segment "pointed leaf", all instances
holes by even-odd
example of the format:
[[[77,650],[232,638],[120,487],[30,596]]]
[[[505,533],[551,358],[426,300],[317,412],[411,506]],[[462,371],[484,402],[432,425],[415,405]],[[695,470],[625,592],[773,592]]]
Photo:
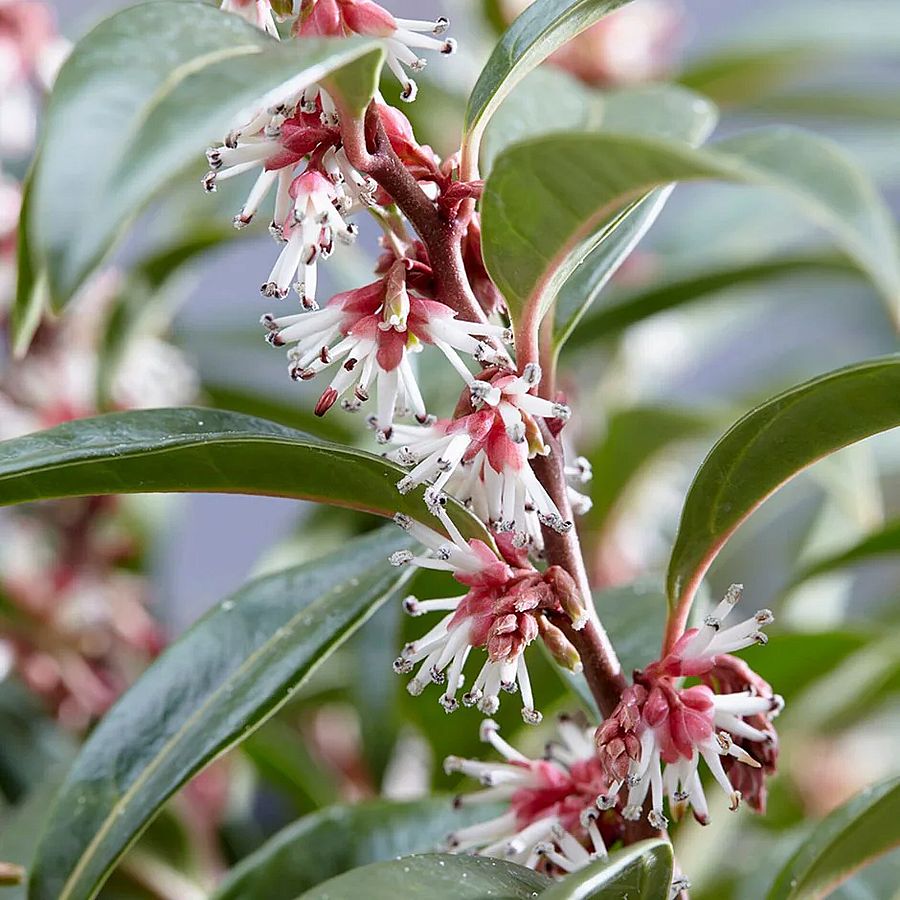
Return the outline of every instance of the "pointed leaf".
[[[385,556],[407,540],[387,529],[358,540],[322,560],[253,581],[210,612],[171,646],[105,716],[83,747],[63,785],[37,853],[29,891],[29,900],[84,900],[94,896],[114,864],[156,814],[166,799],[206,764],[246,736],[283,704],[319,663],[365,621],[382,602],[400,588],[406,576],[388,563]]]
[[[71,496],[89,496],[114,493],[202,492],[259,494],[317,501],[387,516],[401,511],[434,527],[437,522],[418,493],[398,494],[395,484],[406,472],[379,456],[323,441],[266,420],[220,410],[184,408],[132,411],[73,421],[54,428],[0,443],[0,505]],[[457,503],[447,509],[467,537],[486,537],[482,525]]]
[[[471,93],[466,113],[462,154],[477,163],[482,136],[489,120],[518,82],[566,42],[630,0],[537,0],[527,7],[504,33],[494,48]]]
[[[405,802],[378,800],[352,806],[336,806],[316,812],[284,828],[236,867],[213,895],[212,900],[247,900],[264,897],[268,900],[293,900],[299,893],[348,870],[370,863],[435,849],[453,829],[490,817],[491,809],[453,809],[452,802],[443,796]]]
[[[36,157],[22,187],[22,199],[17,236],[18,245],[16,251],[16,293],[9,314],[10,348],[15,358],[21,358],[27,350],[39,325],[47,303],[47,290],[46,279],[35,263],[28,243],[33,191],[32,185],[34,168],[38,162]]]
[[[582,318],[601,292],[658,218],[672,191],[672,186],[652,191],[635,203],[612,222],[607,234],[562,287],[556,299],[554,317],[554,344],[558,350],[575,331]],[[622,89],[608,93],[603,101],[600,131],[640,134],[684,141],[695,147],[703,144],[715,128],[718,118],[717,109],[700,95],[668,85],[651,85]]]
[[[699,468],[686,498],[667,576],[670,604],[687,607],[712,560],[739,525],[773,492],[809,465],[847,445],[900,425],[900,356],[891,356],[858,364],[821,376],[772,398],[743,417],[715,445]]]
[[[548,877],[525,867],[504,861],[476,856],[427,854],[367,865],[331,879],[301,895],[298,900],[385,900],[396,900],[401,897],[432,897],[446,900],[531,900],[551,883]]]
[[[792,900],[796,898],[825,897],[858,869],[900,844],[900,777],[895,777],[864,790],[819,823],[777,877],[767,896],[768,900]]]
[[[900,258],[891,215],[871,183],[832,141],[793,128],[775,127],[752,130],[729,140],[696,149],[675,141],[631,135],[593,134],[554,135],[516,145],[501,155],[488,178],[483,199],[484,256],[488,268],[506,298],[514,321],[534,324],[546,313],[565,281],[610,232],[610,218],[619,208],[655,187],[676,181],[715,178],[731,182],[778,189],[792,197],[814,222],[825,227],[873,281],[885,297],[895,318],[900,322]]]
[[[626,897],[636,900],[669,900],[674,864],[672,848],[668,841],[654,839],[637,843],[610,854],[609,858],[591,864],[573,874],[567,876],[541,894],[542,900],[619,900]]]
[[[127,224],[165,183],[200,158],[208,142],[219,139],[235,120],[259,105],[271,105],[351,63],[354,71],[341,77],[339,87],[355,104],[374,84],[384,54],[378,42],[366,39],[277,41],[237,17],[196,1],[161,0],[124,10],[103,21],[77,45],[60,72],[45,117],[41,158],[35,173],[33,207],[27,238],[35,268],[47,270],[52,301],[57,308],[63,305],[122,234]]]

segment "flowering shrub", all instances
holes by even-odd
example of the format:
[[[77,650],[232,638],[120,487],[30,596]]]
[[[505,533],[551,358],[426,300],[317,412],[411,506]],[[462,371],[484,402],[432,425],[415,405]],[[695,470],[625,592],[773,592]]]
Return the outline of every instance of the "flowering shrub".
[[[584,0],[486,4],[502,33],[464,102],[449,146],[427,97],[454,75],[422,76],[458,50],[448,17],[404,19],[373,0],[150,1],[107,18],[74,47],[47,100],[41,143],[24,184],[10,173],[0,180],[0,286],[11,355],[0,383],[0,500],[17,508],[2,520],[3,669],[39,700],[47,726],[89,736],[54,753],[64,769],[50,806],[34,814],[42,836],[0,878],[23,882],[33,900],[115,896],[117,878],[162,897],[614,897],[739,896],[740,860],[729,862],[722,889],[692,844],[686,813],[715,836],[742,804],[764,818],[771,786],[778,814],[802,824],[812,802],[777,795],[780,748],[796,792],[803,794],[792,706],[809,677],[769,635],[774,612],[743,605],[741,584],[710,605],[725,566],[746,570],[749,595],[776,599],[763,566],[718,554],[761,503],[817,460],[900,424],[900,360],[895,354],[853,362],[761,401],[715,442],[688,486],[683,465],[638,490],[638,470],[668,444],[709,435],[711,418],[659,405],[604,424],[599,398],[632,393],[643,380],[664,381],[682,326],[660,346],[644,319],[715,291],[781,274],[851,276],[883,301],[873,346],[900,320],[900,255],[890,211],[862,169],[831,140],[800,129],[764,125],[715,142],[716,105],[684,86],[643,83],[677,66],[681,7],[661,0]],[[343,515],[312,514],[296,546],[172,642],[150,610],[144,529],[118,495],[172,492],[256,493],[333,504]],[[264,301],[263,338],[286,354],[290,405],[204,382],[171,336],[179,268],[211,246],[238,239],[233,231],[259,233],[269,259],[252,279]],[[772,189],[829,235],[838,250],[702,267],[729,249],[682,212],[675,230],[694,271],[636,247],[666,207],[675,182],[700,180]],[[797,852],[754,895],[820,896],[899,841],[900,787],[894,777],[852,800],[810,835],[791,834]],[[60,47],[43,5],[15,0],[0,6],[0,75],[32,105]],[[112,244],[151,200],[167,239],[137,261],[106,262]],[[897,548],[897,525],[890,525],[790,582]],[[832,655],[874,652],[839,632],[804,636],[820,676]],[[185,866],[147,826],[161,810],[187,844]],[[429,753],[444,757],[442,788],[479,781],[450,802],[431,794]],[[721,59],[709,62],[705,85],[726,105],[737,90]],[[287,802],[310,814],[266,841]],[[759,71],[759,54],[734,52],[739,81]],[[654,580],[650,593],[636,581],[617,604],[614,590],[634,571]],[[673,543],[666,502],[684,503]],[[394,520],[381,530],[349,510]],[[253,329],[246,302],[239,307],[241,331]],[[230,345],[210,327],[217,359]],[[829,790],[829,810],[853,791]],[[388,682],[391,661],[407,692]],[[703,86],[702,66],[684,81]],[[672,544],[666,576],[659,557]]]

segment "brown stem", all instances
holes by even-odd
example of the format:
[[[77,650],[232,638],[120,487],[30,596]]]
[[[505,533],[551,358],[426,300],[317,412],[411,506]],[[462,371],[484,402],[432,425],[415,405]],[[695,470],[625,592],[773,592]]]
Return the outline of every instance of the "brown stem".
[[[468,220],[464,212],[449,219],[442,216],[434,202],[430,200],[393,150],[382,126],[376,107],[371,105],[365,123],[350,115],[340,115],[343,147],[351,164],[374,179],[392,198],[413,225],[426,247],[443,302],[471,321],[484,321],[485,316],[470,287],[462,260],[461,243]],[[548,562],[562,567],[574,578],[591,613],[590,622],[579,631],[569,628],[567,635],[581,655],[587,680],[601,713],[606,716],[612,712],[627,684],[614,648],[593,609],[590,587],[575,529],[563,534],[545,528],[545,545]],[[565,519],[571,520],[572,515],[568,500],[562,448],[557,440],[548,434],[545,438],[552,449],[550,455],[534,460],[535,472]],[[515,336],[519,368],[530,362],[537,362],[540,354],[538,321]],[[553,372],[547,372],[548,383],[553,381]]]
[[[546,527],[543,529],[546,555],[549,564],[562,566],[574,579],[592,615],[583,629],[576,631],[569,625],[562,626],[566,635],[578,651],[584,667],[584,674],[601,714],[606,718],[614,710],[627,683],[615,651],[605,630],[593,610],[590,586],[584,565],[577,533],[574,528],[563,534]],[[550,455],[536,458],[532,464],[538,478],[550,495],[564,519],[571,521],[572,515],[567,494],[562,448],[557,440],[548,434],[544,438],[551,448]]]
[[[442,301],[469,321],[485,321],[485,315],[466,278],[462,258],[461,241],[467,220],[458,214],[448,220],[441,216],[434,202],[430,200],[392,148],[373,104],[367,114],[367,123],[374,134],[374,146],[370,148],[366,140],[364,123],[356,117],[340,115],[342,141],[349,161],[361,172],[373,178],[393,199],[412,224],[427,249]]]

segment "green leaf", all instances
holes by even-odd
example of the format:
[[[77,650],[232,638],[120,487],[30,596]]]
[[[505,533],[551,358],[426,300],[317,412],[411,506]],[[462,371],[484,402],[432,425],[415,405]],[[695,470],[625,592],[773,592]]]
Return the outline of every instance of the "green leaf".
[[[620,506],[629,489],[651,461],[673,443],[697,437],[709,427],[709,421],[698,413],[674,408],[645,406],[628,408],[614,412],[610,417],[604,437],[588,459],[596,476],[590,484],[590,494],[593,505],[585,519],[590,529],[601,531]]]
[[[880,530],[868,536],[842,552],[823,558],[800,572],[794,580],[794,584],[861,562],[880,557],[900,554],[900,519],[888,523]]]
[[[266,419],[311,434],[317,438],[348,444],[353,440],[353,434],[338,416],[316,417],[300,397],[292,404],[268,391],[252,392],[246,388],[207,382],[202,385],[202,393],[213,408],[231,411]]]
[[[742,522],[773,492],[809,465],[843,447],[900,424],[900,356],[891,356],[858,364],[821,376],[772,398],[743,417],[715,444],[698,471],[686,498],[666,581],[671,605],[689,605],[702,578],[717,553]]]
[[[640,134],[687,142],[693,146],[703,144],[714,129],[718,118],[717,109],[704,98],[694,93],[668,85],[648,85],[621,89],[602,95],[598,129],[604,132]],[[554,312],[554,342],[557,350],[565,343],[593,302],[659,216],[673,189],[669,187],[651,192],[624,211],[611,224],[606,236],[559,291]],[[549,101],[545,106],[554,107]]]
[[[506,298],[514,322],[532,327],[546,313],[563,284],[610,232],[609,218],[621,207],[651,189],[674,181],[716,178],[731,182],[779,189],[792,197],[814,222],[826,228],[873,281],[885,297],[895,318],[900,321],[900,258],[891,214],[867,178],[834,142],[795,128],[776,127],[753,130],[706,147],[692,148],[681,142],[633,135],[589,134],[553,135],[513,146],[500,156],[486,182],[483,201],[484,253],[486,265]]]
[[[790,900],[794,898],[823,897],[861,867],[900,844],[900,776],[896,776],[864,790],[819,823],[777,877],[767,896],[768,900]]]
[[[370,864],[340,875],[301,895],[300,900],[396,900],[401,897],[431,897],[449,900],[531,900],[552,882],[549,878],[530,869],[504,861],[479,856],[426,854]]]
[[[41,157],[35,173],[33,207],[27,238],[35,266],[47,270],[53,306],[60,308],[106,254],[127,225],[159,189],[202,155],[206,143],[222,136],[234,120],[258,105],[269,105],[352,63],[352,71],[340,76],[338,87],[355,104],[374,84],[384,54],[378,42],[365,39],[276,41],[239,18],[196,1],[161,0],[127,9],[103,21],[78,44],[60,71],[45,117]]]
[[[255,897],[270,900],[291,900],[319,883],[347,871],[370,863],[434,849],[454,829],[490,816],[490,810],[453,810],[451,801],[444,797],[431,797],[426,799],[403,802],[379,800],[352,806],[336,806],[316,812],[284,828],[235,868],[214,894],[212,900],[250,900]]]
[[[541,894],[542,900],[619,900],[624,897],[636,900],[668,900],[673,876],[674,861],[672,847],[668,841],[654,839],[633,844],[611,854],[607,860],[598,861],[564,878]]]
[[[583,318],[568,339],[567,348],[571,350],[587,347],[596,342],[616,335],[629,326],[657,313],[691,303],[729,289],[752,285],[794,275],[856,273],[860,268],[845,256],[831,253],[811,253],[794,255],[773,260],[722,266],[666,281],[636,292],[608,297]],[[582,283],[582,296],[590,296],[594,288],[580,273],[589,266],[589,260],[562,288],[559,304],[572,286]]]
[[[646,579],[629,584],[605,589],[594,593],[594,602],[599,616],[615,648],[624,672],[629,675],[636,669],[642,669],[658,657],[665,625],[666,597],[655,579]]]
[[[405,470],[373,454],[329,443],[262,419],[212,409],[184,408],[132,411],[73,421],[54,428],[0,443],[0,505],[71,496],[88,496],[118,493],[201,492],[259,494],[317,501],[387,516],[401,511],[433,527],[438,523],[417,492],[401,496],[394,486]],[[466,536],[487,539],[483,526],[457,503],[447,509]]]
[[[700,95],[669,85],[647,85],[602,92],[590,90],[563,72],[551,69],[539,69],[527,77],[502,104],[486,132],[482,156],[484,170],[489,171],[495,158],[510,145],[541,134],[569,130],[635,133],[686,141],[694,145],[704,142],[717,123],[717,110]],[[559,292],[555,316],[555,342],[558,348],[573,331],[580,318],[657,218],[672,190],[662,189],[650,194],[625,211],[611,224],[608,236]]]
[[[202,767],[249,734],[291,696],[314,668],[401,587],[404,577],[385,558],[392,548],[407,543],[382,529],[321,560],[251,582],[204,617],[161,656],[107,714],[82,748],[59,794],[49,826],[39,846],[30,885],[30,900],[80,900],[94,896],[115,862],[144,829],[166,799]]]
[[[462,155],[477,163],[482,136],[489,120],[517,83],[566,42],[609,13],[622,6],[630,0],[536,0],[525,9],[500,38],[479,76],[470,96],[466,113]]]
[[[9,314],[10,344],[15,359],[24,356],[38,328],[47,305],[47,287],[45,275],[35,264],[28,243],[28,238],[33,200],[33,174],[37,161],[36,157],[22,187],[22,199],[17,236],[17,268],[16,292]]]

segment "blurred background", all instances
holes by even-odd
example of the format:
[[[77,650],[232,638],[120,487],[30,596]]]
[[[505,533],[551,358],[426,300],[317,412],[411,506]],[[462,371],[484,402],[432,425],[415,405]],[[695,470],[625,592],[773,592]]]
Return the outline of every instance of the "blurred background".
[[[600,610],[625,648],[626,665],[643,665],[656,655],[665,566],[691,475],[717,437],[753,404],[814,375],[898,349],[896,334],[879,298],[858,275],[833,263],[828,241],[778,195],[705,183],[679,187],[647,237],[601,297],[563,354],[563,382],[577,415],[569,429],[573,448],[593,463],[592,509],[580,523]],[[714,810],[715,830],[685,824],[676,834],[679,856],[698,897],[755,899],[765,894],[761,862],[773,872],[806,826],[866,784],[896,771],[900,727],[900,561],[894,548],[847,565],[824,563],[872,535],[900,531],[900,435],[887,434],[837,454],[805,473],[763,506],[727,545],[705,581],[708,597],[719,597],[731,582],[744,582],[749,603],[777,613],[772,642],[750,662],[786,696],[783,763],[766,819]],[[557,60],[554,77],[579,79],[600,90],[640,81],[673,80],[710,97],[722,110],[716,138],[762,123],[791,122],[831,135],[863,166],[897,210],[900,196],[900,9],[894,0],[744,0],[635,0],[636,14],[611,33],[596,32]],[[0,751],[0,786],[10,806],[72,753],[72,742],[163,645],[254,573],[320,554],[371,522],[276,499],[195,495],[128,499],[116,506],[116,525],[98,536],[104,581],[79,592],[78,623],[105,616],[110,594],[116,598],[115,629],[133,652],[95,685],[71,658],[59,688],[59,657],[8,640],[6,692],[0,698],[5,745]],[[472,717],[446,717],[435,701],[412,703],[388,671],[404,626],[395,610],[383,610],[361,639],[329,661],[300,698],[182,793],[169,816],[191,835],[187,866],[201,880],[250,852],[286,822],[332,802],[453,787],[437,765],[444,753],[479,754]],[[211,197],[202,193],[203,147],[198,145],[198,162],[133,229],[113,261],[124,272],[189,234],[208,247],[168,277],[148,323],[132,369],[120,364],[109,393],[116,406],[206,403],[255,413],[373,448],[362,423],[336,410],[321,424],[307,413],[318,390],[290,382],[282,356],[264,343],[256,320],[269,308],[258,289],[276,254],[263,228],[233,237],[229,222],[247,192],[244,182],[230,182]],[[444,155],[454,151],[465,98],[502,24],[525,5],[517,0],[395,2],[391,11],[419,18],[449,14],[460,52],[428,65],[411,115],[419,138]],[[44,592],[26,602],[43,609],[67,586],[48,575],[47,528],[66,546],[80,531],[82,508],[26,521],[4,514],[3,595],[24,582]],[[3,172],[20,180],[33,148],[20,123],[40,112],[40,76],[37,72],[28,91],[33,113],[0,104],[0,132],[15,136],[3,149]],[[368,232],[355,250],[322,267],[323,294],[367,281],[376,245]],[[121,4],[112,0],[61,0],[52,8],[61,36],[74,41]],[[840,891],[846,899],[895,897],[900,867],[895,853]],[[41,378],[7,362],[3,436],[36,426],[10,424]],[[573,700],[549,665],[535,678],[547,713],[571,707]],[[615,312],[640,297],[665,308],[680,290],[693,299],[621,327]],[[454,400],[422,372],[434,409],[447,410]],[[145,896],[131,884],[112,882],[106,896]],[[43,406],[35,424],[42,428],[69,415]],[[155,829],[148,846],[170,859],[166,841]],[[24,713],[19,686],[42,699]],[[86,355],[103,339],[84,325]],[[88,650],[112,646],[91,629]],[[70,682],[94,698],[73,703]],[[71,385],[85,376],[65,369],[58,379]],[[533,750],[546,738],[543,732],[523,736]],[[65,52],[55,38],[48,56]]]
[[[890,87],[896,87],[900,64],[874,46],[900,40],[890,36],[894,17],[889,0],[865,4],[875,16],[846,10],[829,23],[827,14],[807,15],[811,5],[801,2],[692,0],[673,4],[679,22],[655,54],[664,67],[639,73],[654,75],[699,65],[732,44],[770,51],[778,40],[784,45],[818,42],[817,60],[809,65],[757,61],[753,72],[724,73],[719,84],[731,105],[717,135],[766,120],[795,122],[802,112],[803,124],[832,133],[877,176],[884,190],[897,196],[900,163],[896,153],[900,108],[890,109]],[[847,362],[893,349],[891,334],[882,331],[874,298],[863,304],[846,298],[845,291],[867,292],[866,286],[849,283],[811,286],[807,278],[799,286],[781,282],[769,301],[783,309],[778,329],[765,330],[766,310],[757,297],[704,307],[702,327],[692,315],[667,317],[628,337],[629,352],[649,357],[635,367],[643,372],[638,389],[645,400],[664,404],[674,398],[683,406],[741,404],[746,397],[767,395],[774,359],[782,386]],[[257,291],[261,277],[272,265],[272,249],[266,234],[258,233],[213,252],[193,267],[177,320],[180,342],[207,382],[254,386],[290,403],[304,404],[297,387],[286,380],[280,357],[264,344],[255,329],[257,317],[268,309]],[[161,602],[179,627],[243,582],[259,557],[297,517],[297,504],[269,498],[194,495],[180,499],[176,526],[155,550]],[[738,245],[748,260],[800,238],[809,228],[780,198],[722,186],[681,186],[642,248],[645,263],[652,252],[671,255],[686,218],[697,247],[729,255]],[[432,62],[426,74],[442,88],[437,121],[429,125],[444,141],[437,151],[449,153],[466,88],[473,83],[490,46],[478,0],[399,2],[389,4],[396,14],[414,17],[450,16],[461,48],[454,58]],[[63,0],[55,5],[63,34],[74,40],[109,12],[132,4],[115,0]],[[222,346],[209,332],[247,333],[247,346],[258,336],[257,354]],[[869,309],[883,338],[870,346],[859,332],[860,305]],[[791,91],[760,110],[752,107],[769,79]],[[323,267],[325,290],[351,284],[367,263],[360,259],[360,268],[341,279],[334,266]],[[239,203],[245,188],[240,184],[217,198],[227,213]],[[210,199],[193,193],[187,183],[183,200],[202,208]],[[786,292],[800,289],[809,303],[785,300]],[[416,110],[425,121],[431,117],[428,97]],[[836,103],[816,109],[824,90]],[[877,93],[863,106],[859,97],[870,87]],[[695,333],[694,353],[682,340]],[[722,335],[711,345],[706,327]],[[759,331],[746,331],[756,319]],[[140,246],[140,228],[132,241]],[[779,203],[785,212],[770,212]]]

